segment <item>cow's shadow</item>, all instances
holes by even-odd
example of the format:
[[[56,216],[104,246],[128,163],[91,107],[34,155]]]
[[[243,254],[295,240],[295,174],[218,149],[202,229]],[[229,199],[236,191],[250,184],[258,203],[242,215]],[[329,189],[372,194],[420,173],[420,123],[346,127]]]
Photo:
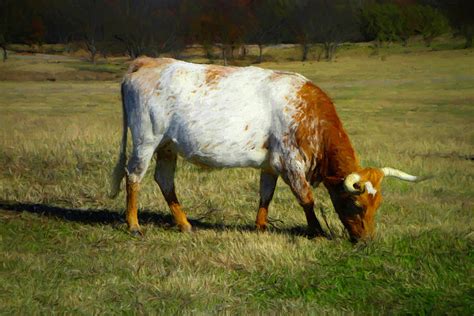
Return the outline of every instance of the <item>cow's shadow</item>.
[[[109,225],[125,231],[125,227],[124,214],[116,210],[104,209],[83,209],[55,206],[46,204],[26,203],[11,201],[0,201],[0,210],[12,212],[24,212],[33,213],[38,215],[68,222],[73,222],[82,223],[88,225]],[[202,219],[197,219],[189,218],[189,221],[195,230],[240,231],[256,232],[255,226],[248,224],[237,224],[215,223],[207,222]],[[143,224],[152,224],[162,228],[171,229],[176,229],[171,214],[163,212],[145,209],[139,211],[139,221]],[[307,233],[306,226],[299,225],[292,227],[270,227],[269,232],[271,233],[286,234],[294,236],[301,236],[311,238]]]

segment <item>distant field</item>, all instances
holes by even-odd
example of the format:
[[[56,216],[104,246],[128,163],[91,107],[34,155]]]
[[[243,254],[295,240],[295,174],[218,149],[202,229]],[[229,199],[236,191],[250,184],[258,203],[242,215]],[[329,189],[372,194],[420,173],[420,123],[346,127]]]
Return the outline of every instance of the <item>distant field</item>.
[[[332,97],[364,166],[392,166],[414,174],[435,176],[431,181],[412,184],[389,179],[384,181],[384,201],[377,217],[377,235],[374,241],[354,246],[348,243],[323,186],[315,190],[319,218],[323,224],[320,207],[326,215],[335,240],[307,239],[304,215],[288,187],[280,180],[270,210],[272,227],[268,233],[258,234],[253,228],[258,200],[258,171],[247,169],[206,171],[180,160],[177,181],[178,194],[197,232],[189,235],[179,233],[173,225],[167,206],[149,171],[142,185],[139,217],[145,231],[144,239],[135,239],[128,234],[123,218],[124,194],[114,201],[107,198],[108,178],[119,149],[121,122],[119,80],[127,66],[125,58],[114,58],[95,66],[72,57],[15,55],[0,67],[0,91],[0,281],[0,314],[59,313],[63,314],[170,313],[353,313],[474,314],[473,246],[474,174],[474,50],[447,50],[433,51],[420,48],[407,52],[394,48],[376,56],[360,48],[359,53],[341,53],[335,62],[300,62],[281,57],[260,66],[299,72],[311,79]]]

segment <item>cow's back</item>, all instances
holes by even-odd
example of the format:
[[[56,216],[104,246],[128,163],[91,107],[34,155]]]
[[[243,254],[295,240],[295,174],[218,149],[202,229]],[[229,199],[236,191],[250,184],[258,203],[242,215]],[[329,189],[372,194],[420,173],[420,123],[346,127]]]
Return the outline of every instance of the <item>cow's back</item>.
[[[135,94],[133,109],[126,109],[132,117],[143,117],[145,121],[150,118],[149,124],[143,124],[143,119],[139,125],[144,126],[155,136],[163,135],[161,144],[171,146],[188,160],[215,167],[223,167],[246,166],[261,167],[267,163],[272,139],[281,139],[290,127],[298,90],[307,80],[301,76],[289,73],[275,72],[255,67],[226,67],[211,65],[198,65],[170,59],[147,59],[139,59],[132,65],[124,81],[124,85]]]

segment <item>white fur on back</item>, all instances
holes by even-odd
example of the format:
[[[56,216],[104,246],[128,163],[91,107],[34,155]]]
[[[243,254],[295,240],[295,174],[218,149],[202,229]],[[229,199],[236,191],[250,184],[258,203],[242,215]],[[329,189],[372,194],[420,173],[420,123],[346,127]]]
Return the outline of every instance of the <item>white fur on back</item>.
[[[234,68],[193,64],[180,61],[173,61],[162,66],[140,68],[135,72],[129,73],[124,80],[126,109],[133,138],[145,150],[167,145],[188,160],[212,167],[232,167],[247,166],[261,168],[269,165],[269,147],[277,156],[282,136],[288,134],[292,123],[298,91],[308,79],[295,74],[278,73],[254,67]],[[214,79],[212,75],[213,69],[217,74]]]

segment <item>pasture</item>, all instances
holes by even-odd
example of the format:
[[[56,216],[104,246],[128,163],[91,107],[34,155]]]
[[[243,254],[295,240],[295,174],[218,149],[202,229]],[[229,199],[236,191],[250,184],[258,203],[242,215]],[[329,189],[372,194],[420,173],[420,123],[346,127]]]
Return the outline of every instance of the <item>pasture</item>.
[[[373,241],[354,245],[349,243],[323,185],[314,190],[317,214],[325,230],[333,234],[333,240],[306,238],[304,214],[287,186],[279,180],[269,214],[272,226],[267,233],[256,233],[254,224],[258,202],[258,171],[249,169],[205,170],[180,160],[177,175],[177,192],[195,230],[192,234],[182,234],[174,227],[169,210],[152,176],[152,166],[142,184],[139,219],[146,235],[141,239],[128,235],[124,218],[124,192],[115,200],[108,199],[109,176],[118,153],[121,132],[120,77],[126,67],[126,59],[112,59],[95,67],[77,59],[12,56],[0,69],[0,113],[0,314],[78,313],[82,314],[215,313],[245,314],[250,313],[355,313],[472,314],[474,310],[473,266],[474,150],[474,50],[449,50],[443,51],[423,51],[380,56],[342,54],[335,62],[276,61],[264,63],[262,67],[299,72],[312,80],[332,97],[363,166],[390,166],[418,175],[434,175],[433,179],[417,184],[385,179],[383,189],[384,201],[376,219],[377,236]],[[42,73],[30,82],[21,70]]]

